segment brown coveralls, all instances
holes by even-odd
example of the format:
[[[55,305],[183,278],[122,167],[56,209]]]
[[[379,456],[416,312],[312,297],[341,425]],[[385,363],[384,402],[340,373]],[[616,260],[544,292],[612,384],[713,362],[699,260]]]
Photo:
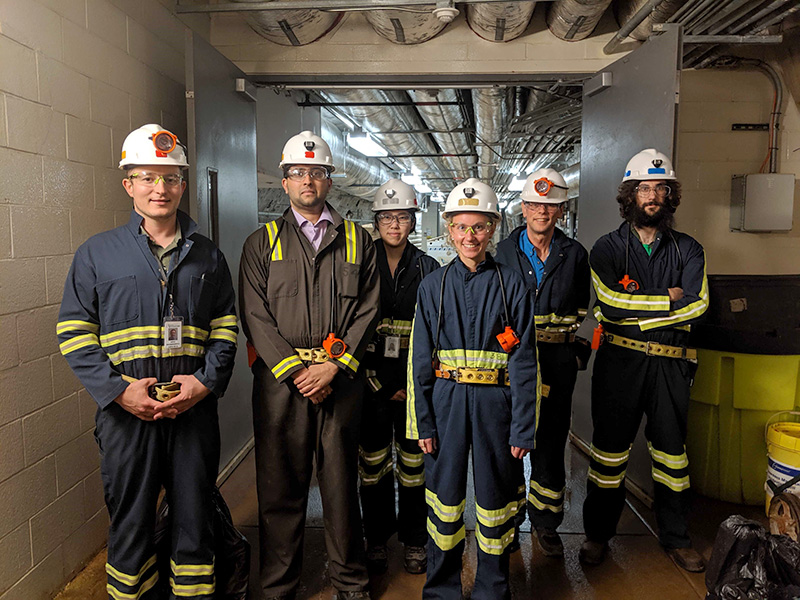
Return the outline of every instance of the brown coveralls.
[[[244,245],[240,269],[240,299],[243,330],[259,356],[252,368],[254,375],[253,401],[260,535],[261,583],[266,597],[293,597],[301,572],[304,525],[314,459],[324,508],[325,535],[332,583],[340,591],[367,590],[368,578],[363,559],[363,544],[357,492],[359,427],[364,383],[357,378],[359,362],[376,328],[379,305],[379,281],[373,243],[365,229],[343,218],[328,205],[333,218],[317,252],[299,228],[291,209],[249,236]],[[321,348],[323,340],[332,331],[348,345],[345,354],[335,361],[340,370],[331,384],[333,391],[319,406],[300,395],[290,375],[304,366],[295,349]],[[335,324],[331,323],[332,301]]]

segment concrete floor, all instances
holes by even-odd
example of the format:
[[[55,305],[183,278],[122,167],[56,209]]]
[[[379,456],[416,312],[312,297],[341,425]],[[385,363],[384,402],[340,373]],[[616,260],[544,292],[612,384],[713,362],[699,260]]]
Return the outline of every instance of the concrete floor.
[[[630,496],[618,528],[618,535],[611,541],[609,556],[601,566],[586,568],[577,561],[578,550],[583,539],[581,509],[584,497],[588,458],[571,447],[568,454],[571,488],[566,504],[564,522],[560,529],[565,547],[565,560],[550,559],[541,555],[527,532],[521,536],[521,551],[511,557],[511,590],[515,599],[544,598],[551,600],[620,600],[650,598],[669,600],[701,599],[705,597],[704,574],[690,574],[676,567],[661,549],[653,533],[654,517],[652,511]],[[251,543],[254,552],[251,573],[251,600],[260,600],[257,582],[257,510],[254,457],[252,451],[221,488],[235,522]],[[328,578],[318,493],[314,488],[309,506],[303,576],[297,600],[328,600],[334,594]],[[697,496],[692,512],[690,529],[695,546],[705,557],[709,558],[718,526],[730,514],[740,514],[766,523],[762,508],[738,506]],[[409,575],[402,568],[402,547],[394,539],[389,543],[390,559],[388,572],[371,579],[374,600],[409,600],[420,597],[425,575]],[[101,552],[54,600],[105,600],[105,552]],[[475,535],[471,530],[467,538],[463,578],[465,595],[471,588],[476,561]],[[468,529],[474,529],[474,510],[466,515]]]

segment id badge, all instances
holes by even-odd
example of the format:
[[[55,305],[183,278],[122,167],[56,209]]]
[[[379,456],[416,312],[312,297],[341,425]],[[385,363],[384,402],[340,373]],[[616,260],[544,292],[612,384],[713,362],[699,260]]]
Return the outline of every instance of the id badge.
[[[391,358],[399,358],[400,344],[400,336],[386,336],[384,342],[384,357]]]
[[[166,349],[180,349],[182,346],[182,335],[183,317],[172,317],[164,320],[164,342],[163,347]]]

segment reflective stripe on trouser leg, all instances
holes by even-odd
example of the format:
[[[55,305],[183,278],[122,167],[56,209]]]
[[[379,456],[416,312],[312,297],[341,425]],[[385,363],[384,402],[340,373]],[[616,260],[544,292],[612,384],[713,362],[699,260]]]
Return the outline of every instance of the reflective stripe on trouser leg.
[[[395,447],[397,457],[396,472],[398,484],[398,539],[401,543],[413,546],[424,547],[427,539],[427,529],[426,524],[427,508],[425,498],[425,478],[424,455],[415,440],[408,440],[405,436],[405,402],[392,402],[392,410],[394,423]]]
[[[395,487],[393,475],[392,441],[393,437],[391,413],[388,401],[379,400],[368,393],[363,406],[359,456],[360,494],[364,532],[368,545],[383,545],[397,530],[395,510]]]

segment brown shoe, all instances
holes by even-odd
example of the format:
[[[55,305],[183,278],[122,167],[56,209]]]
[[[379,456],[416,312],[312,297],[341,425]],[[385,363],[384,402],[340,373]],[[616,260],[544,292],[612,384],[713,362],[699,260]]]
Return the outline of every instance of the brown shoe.
[[[579,551],[579,561],[584,564],[589,565],[599,565],[604,561],[609,544],[592,541],[587,538],[583,543]]]
[[[557,532],[554,528],[537,528],[532,528],[532,535],[536,540],[540,549],[545,556],[552,557],[563,557],[564,552],[562,540]]]
[[[388,556],[387,547],[383,544],[379,545],[369,546],[366,553],[366,566],[370,574],[381,574],[386,572],[388,567]]]
[[[699,573],[705,571],[706,566],[703,557],[697,551],[690,547],[686,548],[667,548],[666,552],[676,565],[689,572]]]
[[[422,546],[416,546],[406,545],[404,551],[404,567],[407,572],[411,574],[421,574],[426,572],[427,566],[427,559],[426,548]]]

